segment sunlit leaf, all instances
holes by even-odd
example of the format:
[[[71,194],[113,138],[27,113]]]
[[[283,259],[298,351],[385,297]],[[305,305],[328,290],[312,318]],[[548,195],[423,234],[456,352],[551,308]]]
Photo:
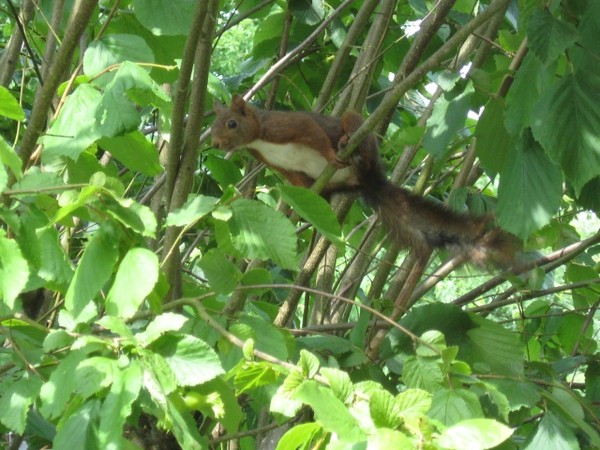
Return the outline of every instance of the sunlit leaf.
[[[126,254],[120,264],[113,285],[108,293],[105,304],[107,313],[121,317],[127,318],[132,316],[138,309],[146,297],[152,290],[158,279],[159,265],[158,257],[152,251],[142,248],[132,248]]]
[[[4,230],[0,228],[0,299],[8,308],[13,309],[15,305],[15,301],[19,293],[25,288],[29,275],[29,270],[27,262],[23,257],[18,245],[14,240],[7,238]]]
[[[297,425],[287,431],[281,438],[277,444],[276,450],[281,450],[305,448],[323,431],[320,424],[314,422],[310,422]]]
[[[11,95],[10,91],[3,86],[0,86],[0,116],[7,117],[14,120],[21,121],[25,119],[25,114],[23,110],[15,98]]]
[[[38,377],[32,377],[30,378],[24,378],[17,380],[6,389],[4,389],[0,398],[0,410],[4,411],[0,416],[0,422],[8,428],[22,434],[25,429],[27,415],[31,406],[36,399],[42,386],[42,380]]]
[[[101,100],[102,95],[99,91],[87,84],[82,84],[68,98],[58,117],[42,140],[44,151],[41,159],[45,161],[58,156],[66,156],[74,160],[88,147],[101,137],[101,132],[96,123],[96,112]]]
[[[138,131],[127,134],[110,138],[102,138],[98,143],[99,146],[107,151],[124,165],[134,171],[138,171],[146,175],[152,176],[156,175],[162,171],[158,158],[158,153],[155,146]]]
[[[140,367],[137,363],[132,363],[122,371],[112,384],[110,389],[102,405],[100,413],[100,423],[98,431],[99,443],[103,448],[118,448],[122,447],[123,431],[123,427],[132,410],[132,405],[138,396],[142,385],[142,373]]]
[[[356,419],[350,413],[346,406],[334,396],[332,392],[314,381],[310,380],[303,383],[297,390],[295,394],[295,398],[310,406],[314,412],[316,422],[320,424],[325,430],[335,433],[350,441],[364,439],[365,435]]]
[[[94,298],[112,274],[113,269],[118,257],[118,238],[112,225],[106,223],[93,235],[87,245],[75,272],[74,276],[65,296],[65,308],[77,317]]]
[[[494,448],[509,438],[512,434],[513,430],[505,425],[490,419],[473,419],[460,422],[444,430],[439,437],[438,443],[444,448],[461,450],[466,448],[474,450]]]
[[[210,380],[224,373],[218,355],[210,346],[200,339],[189,335],[181,336],[165,335],[153,342],[151,348],[155,351],[163,355],[180,385],[196,385]]]

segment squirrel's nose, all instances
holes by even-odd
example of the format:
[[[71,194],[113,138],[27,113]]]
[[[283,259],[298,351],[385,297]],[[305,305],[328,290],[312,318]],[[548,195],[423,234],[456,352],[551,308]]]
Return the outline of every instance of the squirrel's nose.
[[[215,148],[219,149],[222,147],[222,143],[221,140],[215,137],[212,137],[212,146]]]

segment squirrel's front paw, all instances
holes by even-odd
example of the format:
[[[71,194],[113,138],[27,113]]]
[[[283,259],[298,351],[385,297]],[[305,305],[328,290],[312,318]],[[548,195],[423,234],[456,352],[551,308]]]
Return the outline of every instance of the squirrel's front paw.
[[[343,159],[340,158],[336,156],[336,157],[332,163],[337,169],[341,169],[349,166],[351,163],[350,161]]]
[[[343,134],[338,141],[338,145],[337,146],[339,151],[345,148],[348,142],[350,137],[348,134]]]

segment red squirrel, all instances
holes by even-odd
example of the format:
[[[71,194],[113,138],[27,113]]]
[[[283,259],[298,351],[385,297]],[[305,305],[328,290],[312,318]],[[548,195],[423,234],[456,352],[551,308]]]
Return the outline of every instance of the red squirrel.
[[[355,112],[347,112],[340,118],[308,112],[270,111],[260,109],[245,102],[241,96],[234,94],[230,108],[215,103],[216,118],[212,126],[212,144],[216,148],[228,151],[248,148],[254,157],[279,172],[293,185],[310,187],[329,163],[339,168],[324,190],[330,192],[357,190],[371,207],[378,211],[385,229],[400,246],[412,248],[418,256],[426,256],[431,249],[443,247],[465,254],[475,264],[482,265],[490,263],[505,268],[512,265],[518,245],[515,237],[493,226],[490,217],[455,212],[444,205],[414,194],[407,190],[395,185],[387,179],[379,154],[378,144],[374,135],[369,135],[357,148],[350,163],[338,160],[336,152],[363,123],[363,118]]]

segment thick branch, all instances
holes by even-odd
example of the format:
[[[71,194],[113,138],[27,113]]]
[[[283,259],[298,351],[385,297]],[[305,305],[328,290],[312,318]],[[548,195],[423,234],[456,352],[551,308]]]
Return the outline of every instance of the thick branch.
[[[21,144],[20,156],[24,166],[26,166],[35,149],[37,141],[44,129],[48,111],[62,77],[69,66],[73,54],[97,4],[98,0],[82,0],[73,18],[69,24],[57,55],[49,70],[43,86],[37,92],[29,122]]]

